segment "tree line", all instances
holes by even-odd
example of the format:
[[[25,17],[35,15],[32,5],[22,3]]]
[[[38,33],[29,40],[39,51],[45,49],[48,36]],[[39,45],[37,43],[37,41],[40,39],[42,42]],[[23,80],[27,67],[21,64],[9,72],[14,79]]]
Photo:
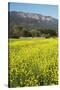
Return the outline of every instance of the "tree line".
[[[9,36],[8,34],[9,38],[14,38],[27,37],[33,37],[31,38],[36,37],[43,37],[47,38],[51,37],[58,36],[58,34],[57,30],[50,29],[46,29],[45,31],[45,29],[33,28],[27,27],[29,28],[22,26],[17,26],[13,25],[15,26],[11,27],[10,26],[9,33],[8,32]]]

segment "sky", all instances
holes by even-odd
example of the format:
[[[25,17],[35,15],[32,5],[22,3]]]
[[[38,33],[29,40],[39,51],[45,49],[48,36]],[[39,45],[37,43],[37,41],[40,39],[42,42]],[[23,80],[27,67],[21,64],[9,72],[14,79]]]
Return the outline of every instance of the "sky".
[[[37,4],[23,3],[17,3],[9,2],[8,6],[8,10],[11,11],[20,11],[32,13],[36,13],[41,14],[47,16],[51,16],[55,18],[58,18],[58,6],[56,5],[51,5],[41,4]]]

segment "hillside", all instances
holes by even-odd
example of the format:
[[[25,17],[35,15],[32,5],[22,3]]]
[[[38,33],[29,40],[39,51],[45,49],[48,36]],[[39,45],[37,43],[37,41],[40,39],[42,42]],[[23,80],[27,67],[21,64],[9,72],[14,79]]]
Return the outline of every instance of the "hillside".
[[[31,31],[33,28],[36,32],[37,30],[35,29],[48,30],[54,30],[56,33],[58,30],[58,20],[50,16],[45,16],[40,14],[32,13],[19,12],[15,11],[9,11],[8,13],[8,17],[9,23],[8,21],[9,25],[9,31],[10,29],[9,33],[9,37],[12,31],[12,28],[15,26],[19,27],[23,27],[27,30]],[[45,32],[45,31],[44,30],[44,32]]]

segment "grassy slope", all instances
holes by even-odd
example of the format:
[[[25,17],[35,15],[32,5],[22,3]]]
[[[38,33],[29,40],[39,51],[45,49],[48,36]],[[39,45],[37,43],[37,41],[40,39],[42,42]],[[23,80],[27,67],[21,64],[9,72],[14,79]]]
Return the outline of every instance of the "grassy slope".
[[[28,39],[24,38],[26,39],[22,38],[24,39],[10,39],[9,42],[9,58],[10,62],[9,60],[10,74],[10,87],[28,86],[32,86],[45,85],[58,84],[58,46],[57,39],[42,39],[38,38]]]

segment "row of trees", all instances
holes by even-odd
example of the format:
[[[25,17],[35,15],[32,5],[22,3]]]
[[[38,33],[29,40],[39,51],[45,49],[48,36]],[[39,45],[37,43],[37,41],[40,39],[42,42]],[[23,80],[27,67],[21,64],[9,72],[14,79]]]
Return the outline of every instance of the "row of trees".
[[[27,37],[46,37],[46,38],[50,37],[57,36],[57,31],[56,30],[48,29],[50,30],[46,29],[47,30],[43,29],[36,29],[32,28],[32,29],[21,26],[12,26],[14,27],[10,28],[9,33],[9,38],[14,38]]]

